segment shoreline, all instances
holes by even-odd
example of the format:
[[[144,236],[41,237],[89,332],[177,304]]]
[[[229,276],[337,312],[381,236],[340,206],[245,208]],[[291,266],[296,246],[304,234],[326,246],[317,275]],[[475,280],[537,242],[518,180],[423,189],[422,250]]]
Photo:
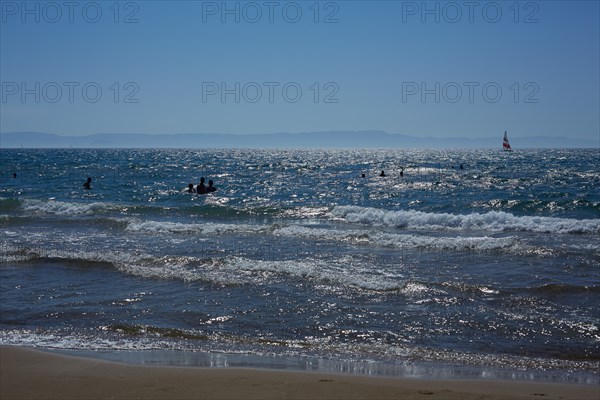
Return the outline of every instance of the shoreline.
[[[557,383],[496,380],[447,380],[423,378],[368,376],[337,373],[312,372],[230,367],[218,368],[133,365],[95,358],[67,355],[24,347],[0,346],[0,396],[3,400],[28,398],[45,399],[97,399],[104,398],[127,399],[135,398],[148,399],[190,399],[194,398],[213,399],[355,399],[372,398],[383,399],[392,398],[415,399],[548,399],[596,399],[600,397],[600,385],[580,385]]]
[[[371,377],[399,377],[409,379],[460,380],[487,380],[586,385],[600,385],[600,377],[590,372],[579,371],[575,372],[562,369],[530,369],[450,363],[439,361],[413,361],[397,362],[366,360],[354,360],[320,357],[316,355],[290,355],[270,353],[256,354],[216,351],[142,350],[76,350],[39,348],[41,350],[56,354],[97,359],[130,365],[163,367],[161,366],[197,368],[232,368],[337,374]]]

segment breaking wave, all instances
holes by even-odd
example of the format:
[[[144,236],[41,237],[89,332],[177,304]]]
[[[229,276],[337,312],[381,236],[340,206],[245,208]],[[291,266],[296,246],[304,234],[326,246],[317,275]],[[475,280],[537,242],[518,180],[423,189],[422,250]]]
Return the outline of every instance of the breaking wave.
[[[528,231],[532,232],[568,234],[573,233],[596,234],[600,233],[600,219],[577,219],[530,216],[517,216],[504,212],[494,211],[483,214],[477,213],[465,214],[433,213],[409,210],[405,211],[390,211],[373,208],[354,206],[335,206],[331,212],[331,217],[351,223],[357,223],[375,226],[383,226],[421,230],[470,230],[493,231]]]
[[[119,211],[125,210],[128,208],[121,205],[103,202],[80,203],[74,202],[67,202],[52,200],[46,201],[30,199],[22,200],[21,207],[26,212],[37,214],[47,214],[65,216],[90,215],[104,212]]]

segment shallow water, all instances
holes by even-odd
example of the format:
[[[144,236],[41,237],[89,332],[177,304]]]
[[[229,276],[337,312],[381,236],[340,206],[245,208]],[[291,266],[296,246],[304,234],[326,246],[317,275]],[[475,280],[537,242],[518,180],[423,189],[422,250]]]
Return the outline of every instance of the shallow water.
[[[283,364],[369,365],[371,370],[404,371],[415,368],[446,370],[511,371],[538,371],[536,377],[559,376],[570,382],[597,383],[600,363],[600,153],[596,150],[455,151],[187,150],[3,150],[0,187],[1,277],[0,344],[17,344],[62,349],[123,351],[144,350],[148,360],[157,351],[183,355],[204,353],[288,361]],[[218,192],[202,196],[181,192],[191,182],[196,184],[201,176],[214,180]],[[85,192],[81,185],[89,175],[94,189]]]

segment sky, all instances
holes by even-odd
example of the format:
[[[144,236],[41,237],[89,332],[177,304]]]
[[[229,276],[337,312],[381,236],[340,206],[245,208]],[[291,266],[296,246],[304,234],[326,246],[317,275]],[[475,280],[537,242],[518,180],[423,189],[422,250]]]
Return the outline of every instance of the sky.
[[[272,1],[35,1],[29,2],[0,0],[0,132],[30,131],[79,136],[97,133],[258,133],[377,130],[423,137],[485,137],[509,131],[510,136],[561,136],[600,142],[600,1]]]

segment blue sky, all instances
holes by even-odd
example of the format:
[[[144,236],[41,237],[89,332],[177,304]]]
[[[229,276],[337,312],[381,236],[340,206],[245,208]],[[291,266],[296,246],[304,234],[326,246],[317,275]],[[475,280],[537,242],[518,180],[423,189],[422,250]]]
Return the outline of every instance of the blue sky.
[[[510,132],[513,137],[543,135],[600,140],[600,13],[598,1],[479,1],[475,2],[347,1],[268,1],[247,2],[197,1],[71,2],[24,2],[2,0],[0,33],[1,131],[35,131],[69,135],[130,132],[159,133],[258,133],[339,130],[380,130],[417,136],[449,136],[482,137]]]

